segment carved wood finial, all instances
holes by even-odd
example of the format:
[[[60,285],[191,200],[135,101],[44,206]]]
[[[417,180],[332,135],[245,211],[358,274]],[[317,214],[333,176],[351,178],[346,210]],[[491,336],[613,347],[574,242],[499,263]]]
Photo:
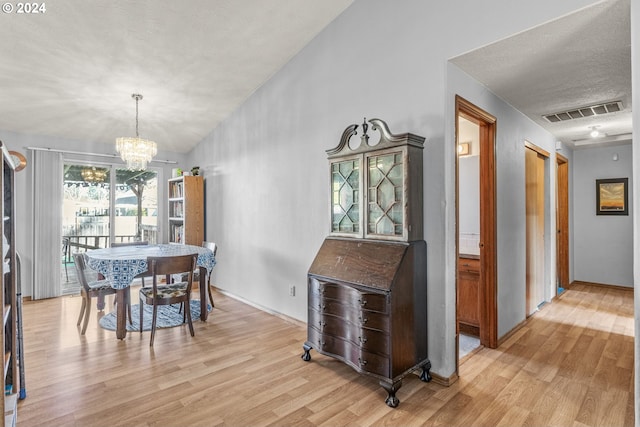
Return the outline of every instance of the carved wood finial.
[[[369,137],[367,133],[368,127],[368,125],[366,121],[366,116],[363,120],[362,127],[363,134],[361,137],[361,144],[364,146],[368,146],[369,144]]]

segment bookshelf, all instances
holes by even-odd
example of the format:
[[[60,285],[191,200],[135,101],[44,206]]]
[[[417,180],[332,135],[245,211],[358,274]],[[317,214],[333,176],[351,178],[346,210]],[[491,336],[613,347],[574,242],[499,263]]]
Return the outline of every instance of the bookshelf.
[[[0,235],[2,235],[2,279],[3,291],[1,295],[3,310],[3,332],[0,336],[2,341],[0,345],[4,350],[4,374],[1,378],[5,393],[2,403],[3,416],[2,426],[15,426],[17,419],[17,407],[18,393],[20,388],[18,372],[17,333],[17,278],[15,242],[15,212],[14,189],[14,165],[5,145],[0,141],[0,149],[2,157],[0,178],[2,182],[0,186],[3,192],[1,200],[2,221],[0,223]]]
[[[184,176],[170,179],[168,180],[168,210],[169,220],[168,237],[169,243],[196,245],[200,246],[204,238],[204,180],[202,176]]]

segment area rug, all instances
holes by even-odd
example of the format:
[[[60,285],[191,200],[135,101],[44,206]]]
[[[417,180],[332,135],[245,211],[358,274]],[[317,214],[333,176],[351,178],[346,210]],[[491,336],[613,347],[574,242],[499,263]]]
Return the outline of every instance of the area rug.
[[[183,314],[179,311],[180,304],[159,306],[158,305],[157,328],[168,328],[182,325],[183,319]],[[99,321],[100,326],[105,329],[115,331],[116,327],[116,312],[111,312],[104,315]],[[139,304],[131,305],[132,317],[132,325],[127,321],[126,327],[128,331],[139,331]],[[144,304],[143,332],[151,329],[153,310],[152,306]],[[200,315],[200,300],[192,300],[190,303],[192,321],[199,319]],[[211,307],[208,304],[208,311],[211,311]]]

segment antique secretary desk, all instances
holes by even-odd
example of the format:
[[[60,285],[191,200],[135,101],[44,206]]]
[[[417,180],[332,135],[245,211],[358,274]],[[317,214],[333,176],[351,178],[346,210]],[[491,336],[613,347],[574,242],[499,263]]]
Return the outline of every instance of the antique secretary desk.
[[[402,384],[402,379],[412,371],[422,369],[420,379],[430,381],[427,339],[426,243],[423,239],[423,162],[422,157],[424,138],[409,133],[397,135],[392,134],[383,120],[371,119],[372,131],[379,131],[380,139],[376,144],[369,144],[368,125],[366,119],[361,126],[360,144],[352,149],[350,141],[360,127],[354,124],[346,128],[337,147],[327,151],[330,165],[331,205],[331,233],[324,241],[308,272],[308,332],[302,359],[309,362],[311,349],[342,361],[361,373],[377,378],[388,394],[386,404],[395,408],[399,403],[396,393]]]

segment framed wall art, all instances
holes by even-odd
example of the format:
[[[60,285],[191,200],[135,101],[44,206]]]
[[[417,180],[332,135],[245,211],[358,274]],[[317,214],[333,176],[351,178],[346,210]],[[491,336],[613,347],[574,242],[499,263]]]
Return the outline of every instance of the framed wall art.
[[[609,179],[596,179],[596,215],[628,215],[628,178],[613,178]]]

